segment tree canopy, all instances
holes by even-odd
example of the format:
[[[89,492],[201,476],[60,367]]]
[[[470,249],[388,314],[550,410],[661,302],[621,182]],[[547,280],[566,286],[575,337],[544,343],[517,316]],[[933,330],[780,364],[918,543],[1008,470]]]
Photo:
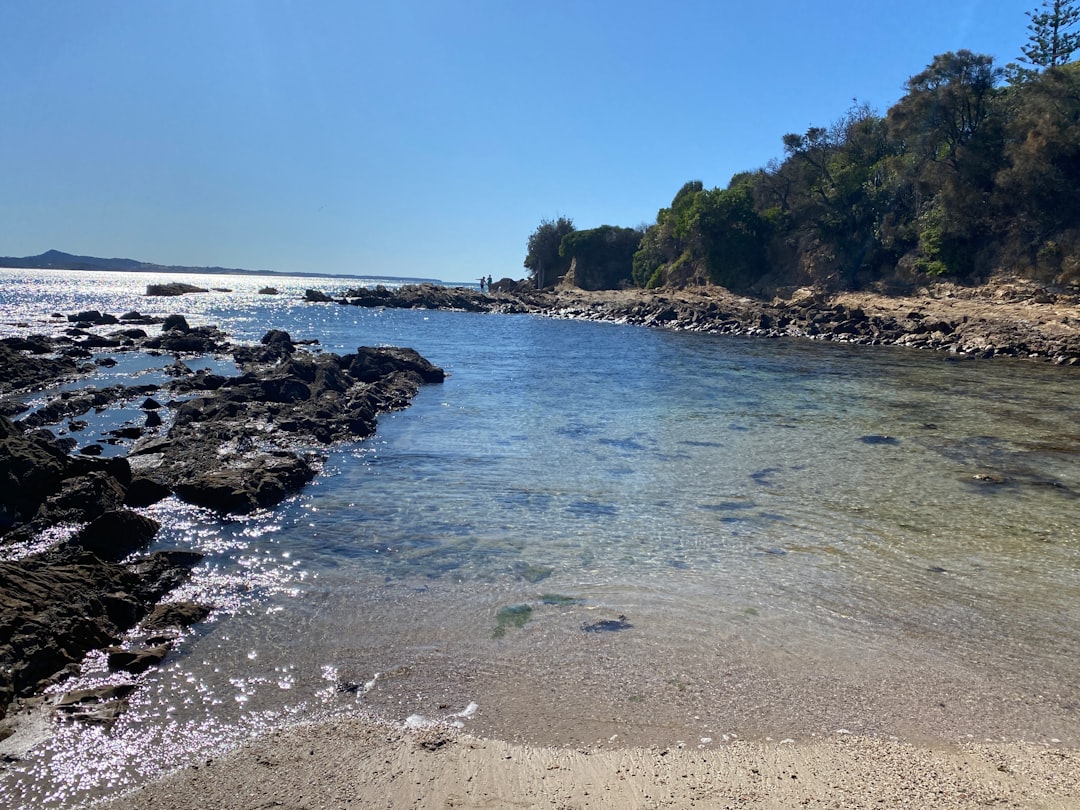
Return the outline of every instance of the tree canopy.
[[[529,278],[534,280],[538,289],[553,285],[569,270],[570,259],[560,255],[559,248],[563,238],[575,230],[572,219],[560,215],[556,220],[544,219],[529,237],[524,265],[529,271]]]
[[[883,114],[857,101],[834,122],[781,136],[782,157],[759,169],[736,174],[725,188],[706,188],[700,179],[686,182],[641,234],[630,262],[629,281],[643,287],[717,284],[745,292],[767,294],[780,287],[810,284],[832,290],[873,287],[887,291],[906,288],[936,277],[976,282],[1001,269],[1039,279],[1080,284],[1080,62],[1069,60],[1080,47],[1080,12],[1075,3],[1049,0],[1031,14],[1030,38],[1023,50],[1029,68],[1021,75],[1011,70],[1009,85],[992,57],[967,50],[939,54],[906,82],[903,95]],[[530,239],[526,264],[543,284],[553,283],[577,255],[582,268],[598,266],[595,258],[618,230],[609,225],[568,238],[573,223],[544,221]],[[614,272],[603,284],[626,284],[626,277]]]

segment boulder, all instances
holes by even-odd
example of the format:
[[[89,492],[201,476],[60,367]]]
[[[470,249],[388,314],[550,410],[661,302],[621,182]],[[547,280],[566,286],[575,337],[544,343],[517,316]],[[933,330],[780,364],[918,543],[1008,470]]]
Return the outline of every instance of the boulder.
[[[299,457],[288,453],[262,454],[241,458],[236,466],[204,472],[176,485],[173,490],[184,500],[223,513],[245,513],[274,505],[312,479],[315,473],[314,469]]]
[[[161,526],[157,521],[128,509],[114,509],[103,514],[81,530],[74,539],[75,544],[104,560],[118,561],[132,553],[147,546]]]
[[[184,333],[190,332],[191,328],[184,316],[179,314],[171,314],[164,319],[161,331],[164,332],[178,331]]]
[[[167,497],[172,492],[169,486],[148,476],[140,475],[133,478],[126,491],[125,505],[132,507],[144,507],[155,503]]]

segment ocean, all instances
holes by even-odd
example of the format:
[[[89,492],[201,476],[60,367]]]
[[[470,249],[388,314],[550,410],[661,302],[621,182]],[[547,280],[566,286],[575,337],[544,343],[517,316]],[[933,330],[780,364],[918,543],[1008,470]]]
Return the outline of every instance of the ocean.
[[[56,314],[86,310],[185,315],[192,324],[216,323],[237,340],[256,341],[271,327],[339,354],[360,346],[407,345],[449,373],[445,383],[425,386],[408,410],[382,416],[372,438],[323,449],[322,472],[310,486],[274,509],[228,520],[171,499],[145,510],[163,524],[152,548],[192,548],[207,555],[177,595],[215,606],[159,667],[138,677],[128,710],[110,730],[42,720],[30,751],[0,766],[0,806],[67,807],[127,789],[174,767],[215,758],[256,735],[299,722],[362,715],[408,726],[447,721],[471,733],[545,745],[719,746],[736,739],[803,739],[848,733],[937,742],[995,739],[1080,743],[1080,375],[1073,369],[1015,360],[974,361],[903,349],[686,333],[534,316],[361,308],[301,301],[308,286],[337,294],[360,280],[213,276],[169,278],[227,290],[175,298],[145,298],[149,274],[0,270],[0,336],[56,330]],[[121,359],[92,380],[97,385],[157,381],[172,357]],[[95,653],[73,686],[116,679]],[[50,392],[25,398],[33,408]]]

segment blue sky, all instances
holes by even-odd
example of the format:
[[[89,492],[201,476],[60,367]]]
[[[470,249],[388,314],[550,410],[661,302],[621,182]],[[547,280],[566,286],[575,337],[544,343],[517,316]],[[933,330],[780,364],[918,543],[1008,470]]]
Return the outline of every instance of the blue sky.
[[[903,83],[940,53],[965,48],[994,56],[1002,66],[1018,56],[1034,1],[914,0],[904,3],[845,0],[731,2],[411,0],[378,3],[337,0],[48,0],[7,0],[0,8],[0,100],[0,255],[23,256],[54,249],[88,255],[129,257],[166,264],[472,280],[482,275],[522,277],[526,238],[542,219],[566,214],[581,228],[648,223],[688,179],[723,187],[737,171],[753,169],[782,154],[781,135],[833,122],[857,99],[883,112],[903,94]]]

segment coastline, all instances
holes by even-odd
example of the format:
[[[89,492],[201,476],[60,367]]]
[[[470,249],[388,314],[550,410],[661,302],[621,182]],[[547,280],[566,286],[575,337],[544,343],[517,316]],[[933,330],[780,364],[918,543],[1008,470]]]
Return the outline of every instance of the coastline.
[[[978,808],[999,805],[1050,810],[1073,808],[1080,791],[1080,751],[1015,743],[989,743],[924,746],[892,740],[843,735],[809,742],[726,743],[720,748],[545,748],[477,738],[441,726],[408,731],[371,720],[360,719],[291,728],[256,740],[228,756],[183,769],[103,805],[111,810],[194,810],[225,807],[243,810],[272,807],[327,809],[366,807],[409,808],[684,808],[860,808],[909,806],[923,808]]]
[[[566,286],[543,290],[521,289],[524,283],[500,282],[489,292],[424,284],[406,285],[398,288],[350,289],[336,295],[309,289],[304,299],[312,303],[330,303],[368,307],[449,309],[506,314],[527,313],[560,318],[601,321],[674,330],[768,338],[790,338],[923,349],[969,358],[1010,357],[1046,361],[1059,365],[1080,365],[1080,294],[1075,289],[1052,288],[1022,279],[1000,279],[982,286],[969,288],[942,281],[905,296],[864,292],[823,293],[809,288],[791,289],[768,301],[740,296],[719,287],[602,290],[592,291]]]
[[[848,735],[793,742],[735,742],[673,749],[612,746],[552,748],[470,736],[442,727],[410,731],[376,721],[356,719],[272,733],[223,758],[171,774],[110,805],[117,807],[347,807],[351,806],[560,807],[858,807],[862,806],[979,807],[1000,803],[1026,807],[1069,807],[1080,792],[1080,751],[1054,743],[910,743],[892,738]],[[837,313],[862,310],[866,323],[938,322],[952,325],[951,331],[908,329],[906,341],[880,339],[881,344],[950,350],[933,342],[958,332],[962,323],[986,334],[1016,335],[1014,343],[951,352],[963,356],[1024,356],[1072,365],[1078,306],[1064,297],[1041,301],[1038,292],[1000,301],[989,291],[897,299],[855,294],[822,299],[797,294],[791,301],[808,301],[809,322],[826,317],[817,335],[761,323],[761,317],[790,306],[740,300],[721,291],[626,291],[595,293],[574,290],[546,293],[526,310],[554,317],[615,321],[666,328],[872,343],[865,335],[835,330]],[[1044,346],[1040,352],[1016,352],[1017,344]]]

